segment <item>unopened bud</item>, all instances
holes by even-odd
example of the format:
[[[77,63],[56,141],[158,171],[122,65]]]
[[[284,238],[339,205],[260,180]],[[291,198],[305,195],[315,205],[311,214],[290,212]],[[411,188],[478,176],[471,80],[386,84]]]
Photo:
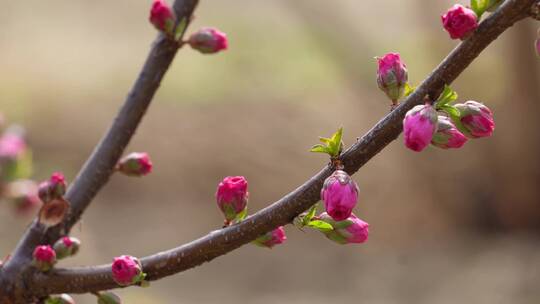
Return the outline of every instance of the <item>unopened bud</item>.
[[[333,174],[326,179],[321,190],[321,198],[324,202],[325,208],[329,215],[336,220],[343,220],[349,217],[357,203],[358,199],[359,188],[353,179],[344,171],[340,170],[336,170]]]
[[[121,298],[117,295],[114,293],[110,291],[103,291],[98,294],[98,304],[121,304]]]
[[[129,176],[143,176],[148,174],[152,172],[153,166],[148,154],[144,152],[141,153],[135,152],[129,154],[120,160],[117,166],[119,172]]]
[[[136,257],[125,255],[114,258],[112,266],[112,275],[114,280],[117,284],[121,286],[126,286],[141,283],[144,279],[146,275],[142,269],[142,265]]]
[[[163,0],[154,0],[150,13],[149,20],[158,30],[170,35],[173,34],[176,18],[174,13],[168,4]]]
[[[280,226],[272,231],[258,237],[253,243],[261,247],[271,248],[276,245],[284,243],[287,239],[283,226]]]
[[[47,203],[55,199],[59,199],[63,197],[66,191],[67,186],[64,175],[60,172],[54,172],[49,179],[39,184],[39,191],[38,191],[40,199],[45,203]]]
[[[436,111],[431,105],[428,104],[424,105],[420,105],[416,106],[407,112],[403,122],[404,140],[406,147],[414,151],[419,152],[429,145],[437,129],[438,116]]]
[[[56,262],[56,253],[50,245],[40,245],[35,248],[33,252],[33,265],[38,269],[43,272],[45,272],[49,270],[53,267]]]
[[[495,125],[492,112],[487,106],[475,101],[468,101],[463,104],[456,104],[455,106],[460,112],[460,120],[463,127],[461,130],[467,137],[474,138],[487,137],[491,136],[495,128]]]
[[[220,51],[228,49],[228,42],[226,34],[214,28],[207,27],[199,30],[191,35],[188,41],[189,45],[194,49],[200,51],[201,53],[208,54],[216,53]]]
[[[399,53],[389,53],[381,57],[377,57],[378,64],[377,77],[377,82],[378,86],[393,102],[397,102],[404,95],[405,89],[408,79],[408,72],[405,65],[401,60]]]
[[[342,221],[336,221],[330,216],[326,213],[322,213],[319,217],[319,219],[331,225],[334,229],[324,232],[327,238],[340,244],[358,243],[362,243],[367,241],[369,233],[369,224],[361,220],[353,214],[352,214],[346,219]]]
[[[441,17],[442,22],[445,29],[450,35],[451,39],[466,39],[478,26],[478,18],[474,11],[459,4],[456,4],[451,8],[443,15]]]
[[[229,176],[224,178],[222,182],[219,183],[216,193],[216,198],[218,206],[223,213],[227,221],[233,221],[238,215],[244,211],[247,206],[249,194],[248,189],[248,181],[242,176]]]
[[[78,251],[81,243],[79,239],[73,237],[65,236],[60,239],[55,243],[53,247],[56,253],[57,259],[61,259],[75,255]]]
[[[444,149],[455,148],[459,148],[463,146],[468,140],[466,136],[458,130],[448,117],[440,115],[439,114],[438,121],[437,131],[432,139],[431,144],[437,147]]]
[[[62,294],[58,295],[54,295],[49,297],[45,302],[45,304],[75,304],[75,302],[73,298],[70,295],[66,294]]]

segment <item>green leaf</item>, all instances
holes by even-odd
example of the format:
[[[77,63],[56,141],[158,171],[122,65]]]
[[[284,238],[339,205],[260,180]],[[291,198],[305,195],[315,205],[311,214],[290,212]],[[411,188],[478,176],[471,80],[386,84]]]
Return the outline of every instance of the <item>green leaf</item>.
[[[448,104],[457,100],[458,96],[457,92],[451,89],[451,87],[447,85],[445,85],[444,89],[437,101],[436,108],[440,110],[443,106]]]
[[[247,207],[243,209],[245,210],[243,210],[237,215],[235,219],[237,223],[241,222],[242,221],[246,218],[247,214],[247,208]]]
[[[489,8],[490,4],[490,0],[471,0],[471,8],[475,13],[477,15],[478,19],[480,19],[482,14]]]
[[[322,232],[326,232],[334,230],[333,229],[332,225],[330,225],[330,224],[320,220],[313,220],[308,223],[307,226],[313,228]]]
[[[410,83],[406,83],[405,86],[404,93],[404,97],[408,97],[409,95],[413,93],[416,88],[416,86],[412,86],[408,84]]]
[[[339,157],[340,153],[343,148],[342,137],[343,132],[343,128],[339,128],[337,132],[333,134],[330,138],[318,137],[322,144],[317,144],[313,146],[310,150],[312,152],[324,153],[328,154],[332,157]]]
[[[175,30],[175,34],[174,36],[176,41],[179,41],[182,37],[186,29],[187,25],[187,17],[186,19],[185,17],[181,19]]]
[[[460,110],[455,107],[451,105],[444,105],[440,107],[440,111],[441,110],[445,112],[452,118],[453,117],[457,117],[459,120],[460,114]]]
[[[315,215],[317,210],[317,205],[319,204],[315,204],[308,210],[307,214],[303,217],[302,222],[303,226],[304,226],[308,225],[311,220]]]
[[[318,145],[314,145],[310,150],[310,152],[323,153],[329,153],[329,151],[328,147],[320,144],[316,144]]]

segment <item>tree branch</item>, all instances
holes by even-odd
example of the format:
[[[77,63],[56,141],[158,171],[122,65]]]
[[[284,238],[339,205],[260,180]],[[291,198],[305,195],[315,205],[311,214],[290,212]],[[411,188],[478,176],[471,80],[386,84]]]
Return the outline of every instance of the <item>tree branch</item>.
[[[24,276],[32,257],[32,252],[36,245],[43,244],[51,244],[63,235],[69,233],[70,229],[80,218],[82,214],[99,191],[108,181],[118,161],[142,119],[164,75],[168,69],[181,45],[170,39],[160,34],[155,41],[143,67],[136,81],[108,131],[97,146],[67,191],[66,198],[70,203],[71,207],[63,222],[59,225],[48,229],[34,220],[21,239],[11,257],[2,268],[0,274],[0,301],[4,294],[15,292],[6,289],[24,289],[21,285],[21,276]],[[193,12],[199,0],[176,0],[173,6],[178,22],[185,18],[188,24],[191,20]]]
[[[414,106],[423,103],[425,96],[437,96],[445,84],[450,84],[489,44],[514,23],[528,15],[531,7],[537,0],[508,0],[494,13],[482,22],[476,32],[452,51],[439,65],[401,105],[381,120],[355,144],[343,153],[342,160],[348,173],[353,174],[380,151],[399,136],[402,130],[402,121],[406,112]],[[281,199],[236,225],[212,232],[205,236],[182,246],[141,259],[144,271],[148,274],[147,280],[156,280],[197,266],[229,252],[251,241],[261,234],[291,222],[295,216],[306,210],[320,199],[320,192],[324,179],[330,175],[333,169],[327,166],[301,186]],[[36,295],[66,292],[71,293],[82,293],[119,287],[111,278],[111,264],[99,266],[67,269],[55,269],[47,274],[36,274],[30,284]]]

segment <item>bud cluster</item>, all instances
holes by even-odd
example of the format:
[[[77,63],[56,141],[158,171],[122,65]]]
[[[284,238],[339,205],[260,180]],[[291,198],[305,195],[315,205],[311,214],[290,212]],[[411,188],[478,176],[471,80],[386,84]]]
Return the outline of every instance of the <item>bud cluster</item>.
[[[49,227],[59,224],[64,218],[69,208],[69,202],[63,198],[66,192],[67,184],[64,175],[60,172],[54,172],[49,179],[40,183],[38,193],[39,197],[43,203],[39,213],[39,219],[40,223]]]
[[[309,211],[301,215],[295,220],[295,224],[300,228],[307,227],[315,229],[323,233],[327,238],[341,244],[356,243],[362,243],[366,241],[368,237],[368,224],[360,220],[353,214],[353,210],[357,204],[358,200],[359,190],[358,186],[348,173],[344,171],[340,159],[341,147],[343,144],[341,140],[343,131],[341,127],[338,131],[329,138],[321,138],[321,141],[327,146],[317,145],[310,151],[315,152],[323,152],[329,155],[333,164],[337,169],[324,181],[320,195],[326,211],[317,216],[316,213],[317,205],[313,206]],[[399,60],[399,55],[391,54],[385,57]],[[340,149],[328,149],[339,145]],[[388,73],[384,69],[380,69],[382,73]],[[392,67],[400,68],[398,64]]]
[[[154,0],[150,12],[149,20],[157,30],[165,34],[170,39],[172,39],[180,43],[188,43],[193,49],[205,54],[212,54],[228,49],[228,40],[226,34],[215,28],[209,27],[202,28],[190,35],[189,39],[186,42],[181,40],[184,34],[188,22],[185,18],[179,21],[173,9],[163,0]]]
[[[484,105],[475,101],[468,101],[464,103],[452,104],[457,98],[457,94],[447,86],[438,101],[433,105],[429,103],[416,106],[407,112],[403,121],[404,139],[405,146],[413,151],[420,152],[431,143],[433,146],[444,149],[456,148],[460,148],[470,139],[492,136],[495,126],[492,113],[490,109]]]

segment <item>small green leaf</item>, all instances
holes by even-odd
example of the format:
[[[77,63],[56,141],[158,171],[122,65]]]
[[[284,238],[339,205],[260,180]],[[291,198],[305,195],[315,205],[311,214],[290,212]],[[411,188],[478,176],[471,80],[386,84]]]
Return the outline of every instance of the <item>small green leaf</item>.
[[[408,84],[410,83],[407,83],[405,84],[404,97],[408,97],[409,95],[413,93],[416,88],[416,86],[412,86]]]
[[[303,226],[304,226],[308,225],[311,220],[315,215],[317,210],[317,205],[319,204],[315,204],[308,210],[307,214],[303,217],[302,222]]]
[[[471,8],[475,13],[477,15],[478,19],[480,19],[483,13],[489,8],[490,4],[490,0],[471,0]]]
[[[340,153],[343,148],[342,137],[343,132],[343,128],[341,128],[329,138],[319,137],[319,139],[323,144],[317,144],[313,146],[310,150],[312,152],[324,153],[328,154],[332,157],[339,157]]]
[[[185,17],[181,19],[175,30],[175,34],[174,36],[176,41],[179,41],[182,37],[186,29],[187,25],[187,17],[186,19]]]
[[[437,109],[441,109],[444,105],[446,105],[457,100],[458,96],[457,92],[451,89],[451,87],[447,85],[445,85],[444,89],[437,101],[436,105]]]
[[[237,223],[241,222],[242,221],[246,218],[247,214],[247,208],[247,207],[243,209],[245,210],[243,210],[237,215],[235,219]]]
[[[328,144],[332,141],[331,140],[330,138],[320,137],[319,138],[319,139],[322,143],[327,144]]]
[[[460,110],[455,107],[451,105],[444,105],[440,107],[440,111],[441,110],[445,112],[451,117],[457,117],[459,120],[460,114]]]
[[[310,152],[325,153],[329,153],[329,151],[328,147],[320,144],[316,144],[318,145],[314,145],[310,150]]]
[[[334,230],[333,229],[332,225],[330,225],[330,224],[320,220],[313,220],[308,223],[307,226],[313,228],[322,232],[326,232]]]

